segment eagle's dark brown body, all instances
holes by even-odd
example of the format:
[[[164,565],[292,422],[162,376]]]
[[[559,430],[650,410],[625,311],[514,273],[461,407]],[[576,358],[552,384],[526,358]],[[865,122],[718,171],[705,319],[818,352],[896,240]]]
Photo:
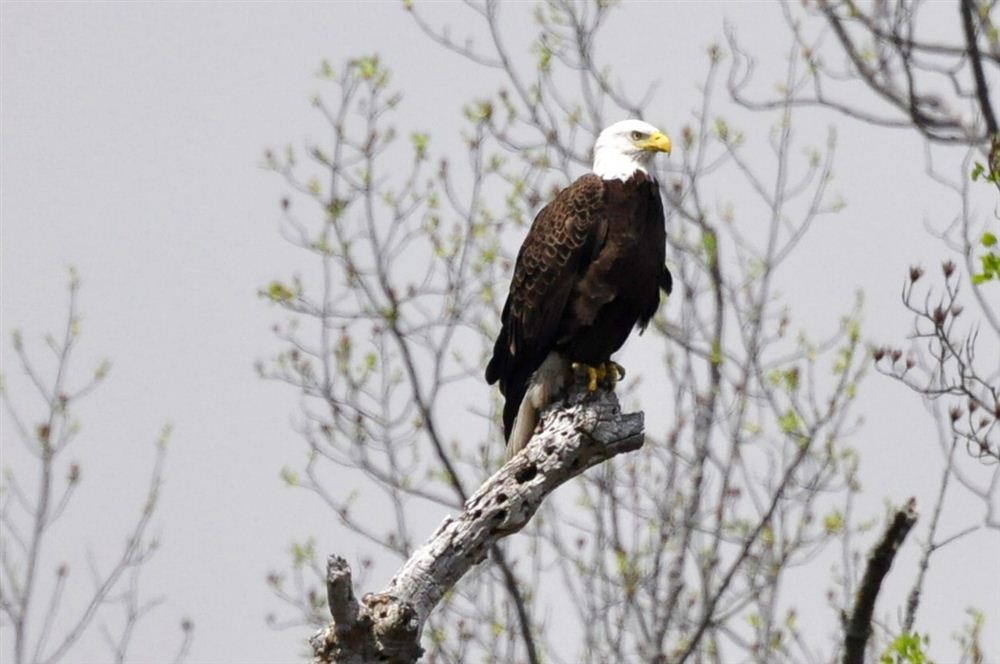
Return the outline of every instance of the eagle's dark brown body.
[[[640,170],[626,180],[604,180],[592,173],[579,178],[539,212],[519,252],[510,289],[502,316],[502,327],[485,375],[490,384],[499,381],[505,400],[503,419],[507,438],[533,373],[553,350],[569,360],[594,366],[607,361],[624,343],[634,326],[644,327],[657,311],[660,287],[669,292],[671,276],[664,264],[666,240],[663,209],[656,182]]]

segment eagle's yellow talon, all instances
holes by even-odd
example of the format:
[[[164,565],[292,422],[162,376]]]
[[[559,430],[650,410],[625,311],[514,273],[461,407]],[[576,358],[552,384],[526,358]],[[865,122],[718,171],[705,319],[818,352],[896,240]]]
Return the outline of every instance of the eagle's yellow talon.
[[[613,390],[617,383],[625,377],[625,369],[618,363],[610,360],[604,364],[607,381],[610,388]]]

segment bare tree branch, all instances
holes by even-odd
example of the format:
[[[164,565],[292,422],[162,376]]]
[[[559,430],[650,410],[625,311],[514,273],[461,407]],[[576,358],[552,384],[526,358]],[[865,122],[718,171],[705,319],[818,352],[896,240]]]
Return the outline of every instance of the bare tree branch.
[[[987,129],[991,137],[1000,133],[1000,129],[991,103],[985,74],[983,68],[982,58],[978,45],[972,16],[974,9],[972,0],[962,0],[961,7],[962,23],[967,45],[967,54],[970,59],[976,86],[976,92]]]
[[[524,529],[547,495],[584,471],[619,454],[639,449],[643,442],[643,413],[621,414],[617,398],[610,392],[600,392],[593,398],[579,391],[570,396],[570,407],[558,406],[544,414],[542,428],[523,451],[485,482],[465,504],[463,512],[456,518],[448,517],[423,546],[413,553],[384,591],[363,597],[360,607],[354,599],[349,568],[343,558],[331,557],[328,563],[328,595],[334,620],[311,639],[317,662],[414,662],[423,653],[419,640],[423,625],[436,605],[472,567],[481,562],[500,539]]]
[[[871,633],[871,625],[875,602],[878,596],[883,580],[888,572],[899,548],[918,518],[918,513],[915,499],[911,498],[902,509],[897,511],[879,543],[869,556],[864,576],[858,591],[854,608],[845,626],[845,635],[843,664],[863,664],[866,647]]]

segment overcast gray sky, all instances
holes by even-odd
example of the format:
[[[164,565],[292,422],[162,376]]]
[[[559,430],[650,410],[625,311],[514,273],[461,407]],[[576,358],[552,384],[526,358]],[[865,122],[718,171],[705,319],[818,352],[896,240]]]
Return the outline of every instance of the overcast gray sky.
[[[116,552],[141,495],[134,476],[146,477],[157,432],[165,421],[176,424],[157,527],[164,545],[145,578],[145,592],[167,596],[136,644],[137,661],[161,662],[177,641],[173,626],[188,614],[197,624],[192,662],[271,662],[291,660],[302,648],[302,631],[273,632],[264,626],[264,614],[280,608],[263,583],[266,572],[283,564],[290,541],[315,534],[321,550],[353,555],[364,550],[306,495],[283,488],[277,472],[302,456],[289,422],[296,402],[289,388],[257,380],[252,364],[277,349],[269,329],[278,314],[256,298],[257,287],[293,268],[299,256],[278,238],[278,202],[286,188],[276,176],[259,168],[262,149],[318,136],[320,129],[307,100],[320,84],[313,76],[319,62],[378,51],[406,94],[399,118],[408,127],[430,129],[439,148],[453,145],[463,102],[490,89],[470,68],[420,37],[398,3],[2,3],[2,203],[2,332],[21,327],[30,343],[57,327],[65,308],[65,266],[76,265],[82,276],[83,338],[80,367],[108,356],[115,362],[108,382],[80,411],[84,432],[71,456],[83,462],[82,491],[59,535],[72,556],[88,546],[100,561]],[[800,318],[827,327],[849,308],[856,289],[866,289],[866,333],[876,339],[899,339],[909,324],[897,301],[904,269],[916,259],[934,266],[942,250],[924,232],[922,222],[946,217],[950,200],[927,188],[919,139],[829,118],[841,128],[836,182],[850,211],[813,229],[792,270],[802,277],[785,288]],[[630,4],[609,30],[621,38],[621,51],[604,50],[602,57],[631,81],[662,80],[655,118],[674,132],[696,102],[705,44],[721,38],[723,18],[728,16],[752,45],[777,63],[788,48],[786,29],[770,3],[687,3]],[[882,500],[914,494],[928,503],[940,477],[930,421],[912,398],[893,383],[873,376],[863,390],[865,501],[872,516],[879,516]],[[924,610],[940,619],[940,640],[958,629],[966,605],[991,610],[993,653],[1000,652],[998,534],[976,533],[936,560]],[[948,533],[974,523],[957,499],[945,512]],[[106,659],[100,642],[87,641],[70,661],[98,662]],[[23,468],[20,448],[12,444],[4,420],[3,464]],[[12,393],[24,387],[6,345],[2,356]],[[531,4],[509,6],[512,23],[529,22]],[[904,588],[890,576],[891,601],[900,602]]]

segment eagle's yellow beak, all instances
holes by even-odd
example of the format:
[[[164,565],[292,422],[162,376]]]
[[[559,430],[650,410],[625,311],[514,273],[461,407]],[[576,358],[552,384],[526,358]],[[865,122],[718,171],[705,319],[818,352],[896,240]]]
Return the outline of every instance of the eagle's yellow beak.
[[[657,152],[665,152],[669,155],[671,153],[672,145],[670,140],[666,135],[659,131],[655,131],[646,139],[638,142],[637,145],[642,149]]]

